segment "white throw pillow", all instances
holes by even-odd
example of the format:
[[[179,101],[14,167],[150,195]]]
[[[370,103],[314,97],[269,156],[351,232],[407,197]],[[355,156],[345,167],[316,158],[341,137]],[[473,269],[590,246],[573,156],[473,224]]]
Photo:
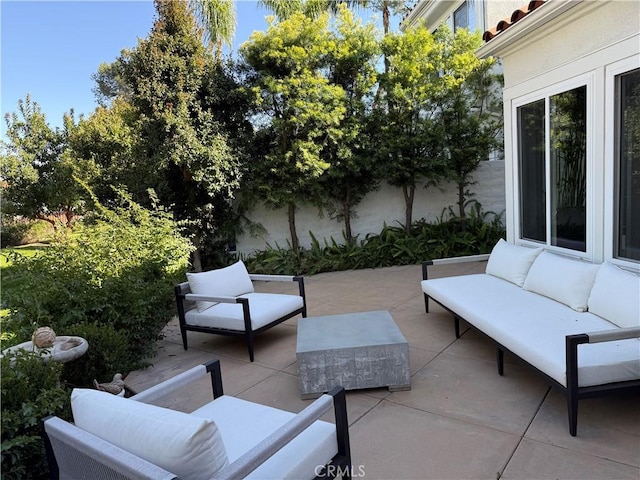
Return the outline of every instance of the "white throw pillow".
[[[108,393],[89,389],[72,389],[71,404],[74,422],[77,426],[186,480],[210,479],[220,469],[229,463],[224,443],[216,424],[211,420],[113,395]]]
[[[626,271],[608,263],[603,263],[598,270],[588,302],[589,311],[621,327],[640,327],[640,276]]]
[[[198,295],[217,296],[225,296],[236,297],[248,293],[254,292],[254,288],[248,272],[243,262],[239,261],[234,264],[223,268],[200,273],[187,273],[187,277],[191,292]],[[197,309],[201,312],[216,304],[216,302],[196,301]]]
[[[543,251],[543,247],[537,248],[530,248],[511,244],[502,239],[500,239],[491,252],[486,268],[486,273],[501,278],[519,286],[523,286],[528,272],[535,259]]]
[[[599,265],[569,258],[543,251],[536,259],[530,269],[524,284],[523,289],[546,296],[566,305],[579,312],[587,311],[588,300]]]

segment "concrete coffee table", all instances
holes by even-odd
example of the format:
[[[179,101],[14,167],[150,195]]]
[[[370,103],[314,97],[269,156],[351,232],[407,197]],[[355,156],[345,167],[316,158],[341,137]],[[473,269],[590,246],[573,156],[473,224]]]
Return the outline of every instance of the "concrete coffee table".
[[[383,387],[388,387],[390,391],[411,389],[408,344],[388,311],[373,311],[317,317],[302,318],[298,320],[296,354],[299,373],[301,395],[303,399],[315,398],[337,385],[343,386],[346,390]]]

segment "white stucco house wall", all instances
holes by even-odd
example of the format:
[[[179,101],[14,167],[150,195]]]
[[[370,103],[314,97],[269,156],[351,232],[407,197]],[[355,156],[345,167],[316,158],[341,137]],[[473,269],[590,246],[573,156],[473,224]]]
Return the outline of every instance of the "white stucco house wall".
[[[533,2],[485,32],[485,44],[477,51],[480,57],[497,56],[502,62],[504,78],[504,111],[506,214],[507,238],[512,243],[536,246],[543,245],[546,249],[594,262],[608,261],[640,272],[640,1],[549,0],[545,2]]]

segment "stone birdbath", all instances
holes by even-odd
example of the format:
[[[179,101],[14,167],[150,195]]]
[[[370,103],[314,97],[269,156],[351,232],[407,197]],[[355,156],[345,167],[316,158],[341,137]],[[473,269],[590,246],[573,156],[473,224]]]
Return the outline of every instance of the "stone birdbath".
[[[56,336],[51,329],[50,337],[47,342],[38,342],[35,335],[33,339],[8,348],[2,351],[2,355],[12,352],[16,353],[20,350],[30,352],[39,353],[43,361],[47,362],[52,359],[58,362],[65,363],[76,359],[85,354],[89,346],[87,340],[81,337],[75,336]]]

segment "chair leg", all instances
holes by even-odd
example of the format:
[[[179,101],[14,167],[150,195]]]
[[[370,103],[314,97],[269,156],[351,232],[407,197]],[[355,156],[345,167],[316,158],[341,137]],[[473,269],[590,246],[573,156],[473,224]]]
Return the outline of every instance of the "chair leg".
[[[250,361],[253,362],[254,360],[254,351],[253,340],[253,336],[251,331],[247,331],[245,335],[246,342],[249,354]]]
[[[185,328],[181,326],[180,331],[181,329],[181,333],[183,345],[185,352],[188,348],[187,339],[187,332]]]
[[[568,418],[569,424],[570,435],[575,437],[577,433],[578,407],[578,399],[576,395],[570,393],[567,397]]]
[[[498,374],[503,377],[504,371],[504,351],[498,347],[497,352],[497,360]]]

